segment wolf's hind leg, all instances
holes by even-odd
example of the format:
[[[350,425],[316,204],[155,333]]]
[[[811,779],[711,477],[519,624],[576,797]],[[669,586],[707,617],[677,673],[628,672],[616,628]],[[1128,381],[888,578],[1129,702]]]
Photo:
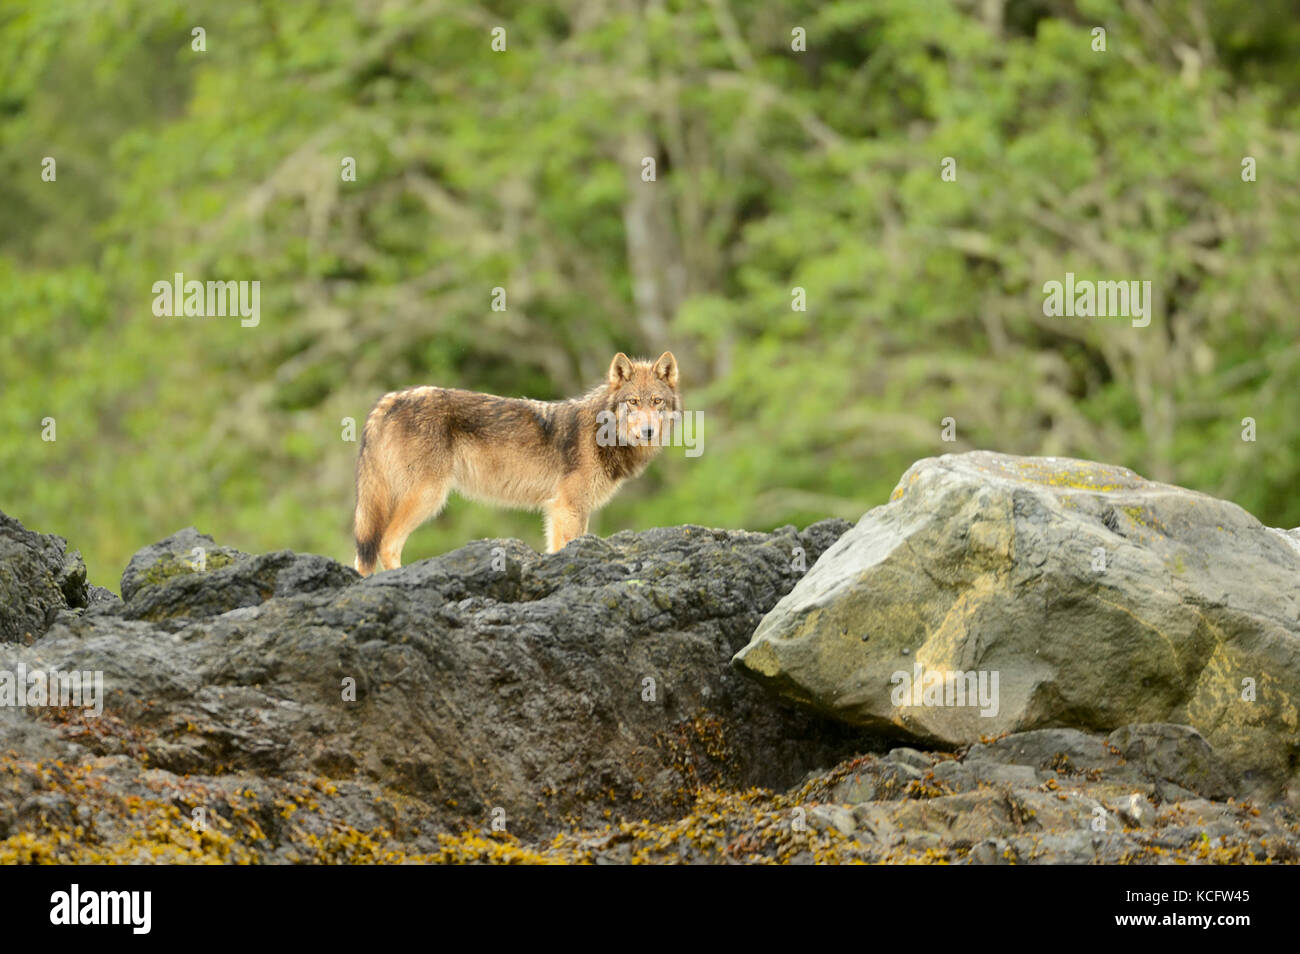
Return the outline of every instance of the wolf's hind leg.
[[[385,569],[394,569],[400,567],[402,549],[409,535],[421,524],[441,511],[446,501],[450,488],[450,478],[443,478],[412,489],[398,502],[384,532],[379,549],[379,556]]]
[[[545,523],[548,549],[547,553],[556,553],[573,539],[586,533],[588,528],[589,514],[586,509],[573,503],[562,495],[551,502],[546,508]]]

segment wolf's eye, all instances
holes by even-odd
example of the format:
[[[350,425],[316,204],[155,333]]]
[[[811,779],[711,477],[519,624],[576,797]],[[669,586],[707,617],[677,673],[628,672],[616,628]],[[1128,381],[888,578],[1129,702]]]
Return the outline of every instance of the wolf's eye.
[[[660,397],[655,397],[652,402],[655,407],[663,406],[664,400]]]
[[[639,402],[638,398],[628,398],[627,403],[630,407],[634,407],[638,406]]]

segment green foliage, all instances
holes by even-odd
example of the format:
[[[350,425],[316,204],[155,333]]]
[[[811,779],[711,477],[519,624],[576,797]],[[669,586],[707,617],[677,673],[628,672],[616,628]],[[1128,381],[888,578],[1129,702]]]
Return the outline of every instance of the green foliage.
[[[242,550],[309,549],[350,562],[351,477],[357,447],[340,436],[385,390],[422,382],[550,399],[594,384],[614,351],[678,353],[690,408],[704,410],[704,455],[671,451],[595,519],[596,532],[684,522],[763,529],[877,506],[915,458],[974,448],[1095,458],[1236,500],[1271,525],[1300,525],[1300,355],[1293,308],[1300,295],[1299,33],[1288,3],[983,0],[656,3],[287,3],[0,3],[0,508],[83,549],[93,581],[112,586],[132,551],[189,523]],[[1151,280],[1161,305],[1152,323],[1044,316],[1042,285],[1073,271],[1080,279]],[[261,281],[261,320],[154,317],[152,285],[179,271],[189,278]],[[517,536],[541,546],[537,519],[454,500],[443,517],[411,539],[409,561],[478,536]],[[1258,160],[1258,182],[1241,181],[1242,157]],[[40,180],[42,157],[57,158],[57,182]],[[58,441],[41,441],[42,418],[55,417]],[[956,418],[958,441],[940,440],[943,418]],[[505,27],[508,51],[493,52],[490,31]],[[341,180],[342,158],[356,158],[357,182]],[[1242,418],[1257,421],[1258,441],[1241,441]],[[657,159],[656,181],[641,181],[643,157]],[[192,27],[206,29],[206,52],[191,50]],[[792,28],[806,30],[807,52],[791,50]],[[1092,27],[1106,28],[1107,51],[1093,51]],[[943,158],[956,159],[957,181],[940,179]],[[794,287],[806,289],[807,311],[791,310]],[[490,308],[496,286],[508,293],[506,311]]]

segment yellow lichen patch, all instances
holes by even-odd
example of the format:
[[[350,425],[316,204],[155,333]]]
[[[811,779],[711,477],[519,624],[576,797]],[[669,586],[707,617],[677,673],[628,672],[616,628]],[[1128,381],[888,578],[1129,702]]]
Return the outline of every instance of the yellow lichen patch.
[[[724,722],[704,712],[673,727],[667,754],[677,752],[682,780],[681,804],[652,820],[620,818],[615,793],[592,793],[612,820],[600,827],[571,819],[545,838],[524,839],[506,832],[446,829],[450,815],[430,802],[358,782],[294,776],[292,780],[236,776],[180,777],[116,755],[75,765],[0,755],[0,805],[24,806],[6,819],[8,837],[0,841],[0,863],[387,864],[799,863],[842,864],[871,862],[937,864],[965,861],[982,835],[958,830],[950,821],[966,810],[931,770],[918,779],[874,780],[873,786],[840,786],[876,772],[877,756],[864,754],[811,777],[790,795],[739,786],[725,778],[733,759]],[[1277,846],[1249,835],[1253,824],[1295,833],[1294,818],[1263,818],[1253,805],[1212,808],[1200,807],[1162,811],[1148,831],[1125,831],[1134,843],[1122,861],[1216,863],[1295,861],[1298,853],[1282,838]],[[1056,858],[1025,835],[1036,813],[1016,799],[1010,826],[991,834],[1018,840],[999,849],[1001,859],[1013,863]],[[1242,831],[1225,839],[1190,841],[1171,849],[1161,828],[1200,826],[1231,812]],[[1037,789],[1067,801],[1087,792],[1088,778],[1059,753],[1051,762],[1059,777]],[[1035,824],[1046,830],[1073,829],[1077,816],[1063,809],[1054,822],[1045,810]],[[839,800],[846,789],[871,793],[873,800],[856,806]],[[340,820],[365,818],[361,828]],[[979,858],[992,861],[986,846]]]
[[[319,815],[321,797],[330,797],[334,789],[325,782],[285,785],[279,793],[244,788],[227,792],[200,781],[132,767],[111,758],[68,768],[61,763],[24,760],[9,756],[0,757],[0,776],[21,791],[33,790],[48,797],[55,807],[23,820],[23,829],[0,841],[0,864],[28,863],[99,864],[251,864],[264,862],[273,840],[262,825],[266,818]],[[330,832],[325,838],[297,829],[279,833],[276,841],[288,843],[297,860],[325,863],[354,859],[369,862],[388,860],[378,846],[389,839],[385,833],[358,832],[317,817],[315,826]],[[107,772],[129,773],[129,782],[110,785]],[[115,790],[124,785],[137,791]]]
[[[678,722],[667,730],[656,735],[656,744],[682,782],[675,795],[674,803],[683,808],[690,805],[701,786],[722,783],[734,783],[735,777],[734,759],[726,735],[726,726],[721,717],[702,709],[688,719]]]
[[[1070,458],[999,457],[979,461],[977,465],[986,472],[1005,477],[1033,482],[1047,486],[1099,492],[1136,489],[1149,483],[1137,473],[1122,467]]]
[[[1134,524],[1150,529],[1167,536],[1169,532],[1167,527],[1161,523],[1150,508],[1141,506],[1123,506],[1119,508]]]
[[[165,554],[141,574],[141,585],[157,585],[179,576],[194,574],[200,572],[197,566],[192,562],[172,554]],[[216,570],[233,564],[236,560],[229,555],[221,552],[214,552],[207,555],[203,564],[205,571]]]
[[[439,851],[423,856],[413,856],[405,860],[415,863],[446,864],[517,864],[544,865],[590,863],[589,854],[577,849],[567,851],[562,848],[530,848],[522,845],[513,837],[496,833],[486,834],[476,830],[458,835],[439,835]]]

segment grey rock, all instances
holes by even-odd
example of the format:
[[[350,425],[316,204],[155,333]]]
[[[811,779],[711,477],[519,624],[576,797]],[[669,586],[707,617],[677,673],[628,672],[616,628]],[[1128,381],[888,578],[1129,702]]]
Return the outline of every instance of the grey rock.
[[[972,771],[977,782],[992,785],[1022,788],[1033,788],[1039,784],[1038,772],[1033,767],[1018,765],[1006,765],[994,763],[974,762],[966,766]]]
[[[1133,793],[1127,796],[1104,798],[1103,803],[1107,811],[1119,818],[1126,827],[1135,828],[1148,827],[1156,816],[1156,807],[1149,798],[1140,793]]]
[[[862,803],[875,801],[878,797],[884,797],[881,788],[879,774],[875,772],[854,773],[855,774],[837,783],[832,792],[832,797],[837,801],[854,805]]]
[[[206,567],[214,569],[248,558],[245,554],[231,548],[220,546],[209,536],[189,526],[160,541],[142,548],[133,555],[120,580],[120,591],[125,601],[130,601],[137,591],[146,586],[157,585],[177,575],[197,572],[197,564],[201,556]]]
[[[86,607],[89,597],[84,563],[78,551],[67,551],[67,541],[61,537],[37,533],[27,529],[14,519],[0,512],[0,643],[13,642],[31,643],[42,637],[63,610]]]
[[[843,806],[835,805],[820,805],[812,808],[808,814],[809,825],[815,829],[823,830],[833,828],[846,836],[853,834],[857,826],[852,810]]]
[[[1023,765],[1064,774],[1113,773],[1120,771],[1124,764],[1120,754],[1107,747],[1106,739],[1075,729],[1050,728],[1016,733],[988,743],[978,743],[970,746],[966,756],[968,762],[985,761],[1013,765]]]
[[[903,747],[891,750],[886,758],[901,764],[909,765],[923,773],[929,771],[932,766],[932,759],[912,748]]]
[[[975,771],[968,765],[956,760],[941,760],[934,765],[933,772],[934,777],[941,785],[954,792],[963,792],[968,791],[976,787],[978,783],[978,777]]]
[[[121,588],[125,603],[120,612],[130,618],[164,621],[220,615],[235,609],[256,606],[271,598],[340,588],[361,579],[356,572],[322,556],[297,554],[287,550],[254,556],[218,544],[210,537],[190,527],[135,553],[122,577]]]
[[[968,861],[972,863],[985,865],[1004,864],[1011,864],[1008,860],[1004,859],[1005,845],[999,844],[998,840],[988,839],[977,844],[970,850]]]
[[[1161,724],[1137,724],[1120,727],[1108,736],[1107,744],[1117,750],[1126,761],[1152,779],[1175,786],[1183,792],[1197,794],[1212,798],[1223,798],[1234,793],[1234,787],[1215,752],[1201,734],[1190,726]],[[1182,800],[1167,796],[1165,800]]]

